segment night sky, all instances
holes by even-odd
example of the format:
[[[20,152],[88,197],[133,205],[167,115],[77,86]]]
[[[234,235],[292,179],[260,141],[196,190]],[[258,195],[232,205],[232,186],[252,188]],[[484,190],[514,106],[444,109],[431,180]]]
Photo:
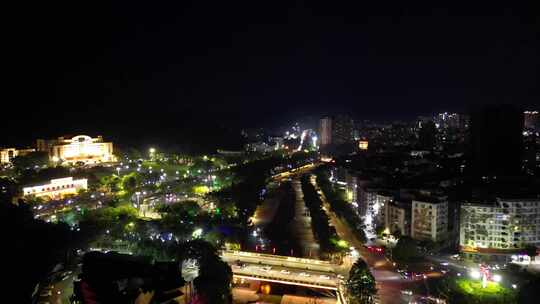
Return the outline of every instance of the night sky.
[[[385,1],[351,1],[355,5],[344,5],[334,1],[174,1],[162,5],[160,1],[120,2],[97,4],[91,1],[47,2],[39,4],[23,3],[12,11],[13,20],[6,36],[8,86],[1,104],[8,105],[2,120],[21,126],[3,135],[6,142],[78,132],[136,138],[135,134],[185,136],[195,129],[207,131],[240,127],[277,125],[308,116],[315,117],[327,113],[348,112],[361,119],[406,119],[438,111],[467,111],[471,106],[488,103],[512,103],[528,108],[538,108],[540,101],[539,71],[540,65],[540,18],[536,7],[511,7],[481,6],[468,1],[466,6],[436,7],[418,4],[414,7],[394,6]]]

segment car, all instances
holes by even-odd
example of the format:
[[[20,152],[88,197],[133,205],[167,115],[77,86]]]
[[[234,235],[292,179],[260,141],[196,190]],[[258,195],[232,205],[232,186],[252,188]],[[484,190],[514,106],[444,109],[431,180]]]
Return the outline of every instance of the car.
[[[302,272],[298,275],[306,277],[310,277],[310,274],[303,272]]]
[[[52,294],[51,290],[44,290],[40,293],[40,297],[48,297],[52,296]]]
[[[319,278],[328,280],[331,278],[327,275],[320,275]]]
[[[272,268],[271,266],[263,266],[265,267],[261,267],[261,270],[266,272],[270,272]]]
[[[279,271],[283,274],[288,274],[286,275],[290,274],[290,271],[284,269],[284,270]]]
[[[402,294],[411,296],[413,294],[411,290],[402,290],[401,292]]]

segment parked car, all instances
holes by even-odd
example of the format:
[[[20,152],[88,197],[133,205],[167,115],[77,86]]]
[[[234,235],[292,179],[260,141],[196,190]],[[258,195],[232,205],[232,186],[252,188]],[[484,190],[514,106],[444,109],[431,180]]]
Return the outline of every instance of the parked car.
[[[413,294],[411,290],[402,290],[401,292],[402,294],[411,296]]]
[[[320,275],[319,278],[328,280],[331,278],[327,275]]]

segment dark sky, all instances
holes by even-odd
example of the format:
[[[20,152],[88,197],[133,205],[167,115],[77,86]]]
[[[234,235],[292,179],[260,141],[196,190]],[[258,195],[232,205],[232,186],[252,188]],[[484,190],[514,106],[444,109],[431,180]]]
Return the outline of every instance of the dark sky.
[[[11,11],[13,18],[7,34],[8,87],[1,103],[9,104],[7,122],[23,126],[7,139],[69,133],[135,134],[139,132],[168,134],[198,128],[278,124],[304,116],[346,111],[359,118],[374,119],[408,118],[441,110],[466,111],[471,105],[504,102],[537,109],[540,98],[539,76],[540,58],[540,15],[537,7],[506,7],[484,6],[469,0],[466,6],[434,7],[436,1],[406,7],[403,0],[395,6],[386,1],[351,1],[349,6],[337,1],[198,1],[131,1],[100,4],[93,1],[44,1],[40,4],[23,3]]]

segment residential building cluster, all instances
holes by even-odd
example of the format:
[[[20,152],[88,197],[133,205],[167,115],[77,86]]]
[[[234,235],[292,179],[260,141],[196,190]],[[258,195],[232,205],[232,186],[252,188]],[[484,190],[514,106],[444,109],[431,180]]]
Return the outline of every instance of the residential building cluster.
[[[540,142],[536,133],[523,130],[535,130],[539,114],[535,111],[522,112],[511,106],[486,106],[472,112],[471,116],[445,112],[429,117],[421,117],[414,123],[395,122],[391,124],[360,123],[355,126],[360,138],[370,145],[346,155],[336,153],[331,164],[331,180],[343,189],[346,197],[363,220],[368,238],[373,238],[382,231],[384,235],[407,236],[419,241],[430,241],[458,249],[465,255],[472,258],[491,258],[508,261],[511,255],[520,253],[527,246],[540,246],[540,190],[536,187],[538,183]],[[335,132],[333,118],[325,117],[320,120],[320,131],[321,143],[331,143]]]

